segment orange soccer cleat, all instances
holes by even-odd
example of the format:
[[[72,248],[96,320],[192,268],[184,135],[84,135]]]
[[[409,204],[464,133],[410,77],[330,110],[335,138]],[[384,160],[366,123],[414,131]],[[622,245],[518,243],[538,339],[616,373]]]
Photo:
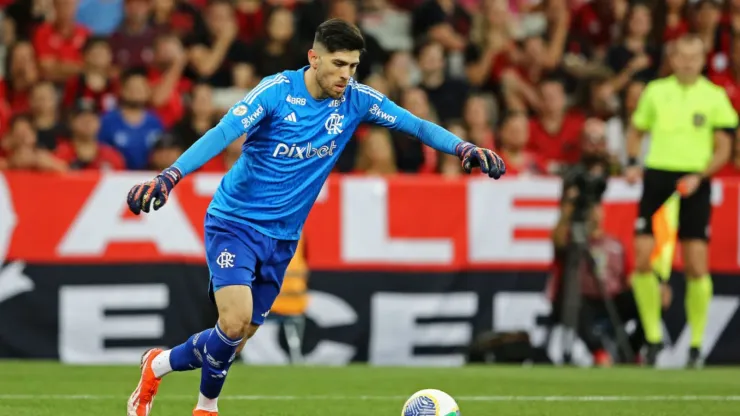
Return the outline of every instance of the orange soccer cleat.
[[[198,409],[194,409],[193,412],[193,416],[218,416],[218,412],[204,410]]]
[[[141,361],[141,377],[137,387],[131,395],[128,401],[127,408],[127,416],[148,416],[151,411],[153,401],[162,378],[155,377],[152,367],[152,363],[155,358],[164,351],[161,349],[155,348],[149,350],[143,354]]]

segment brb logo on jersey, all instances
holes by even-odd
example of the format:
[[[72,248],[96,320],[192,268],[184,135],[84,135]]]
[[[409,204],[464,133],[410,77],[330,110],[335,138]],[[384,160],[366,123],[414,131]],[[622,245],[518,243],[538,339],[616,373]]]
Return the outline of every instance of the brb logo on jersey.
[[[345,116],[335,113],[334,113],[325,121],[325,127],[327,130],[328,134],[336,135],[342,133],[342,121]]]
[[[264,108],[260,104],[257,109],[250,115],[246,117],[244,117],[241,121],[244,127],[245,128],[249,127],[252,123],[260,117],[264,111]]]
[[[393,116],[387,113],[383,112],[377,104],[374,104],[370,110],[370,113],[377,116],[378,117],[391,123],[395,123],[396,121],[396,116]]]
[[[290,146],[284,143],[279,143],[276,147],[273,153],[272,157],[285,156],[290,158],[303,159],[308,159],[314,157],[322,158],[328,156],[333,156],[333,153],[336,148],[335,140],[328,145],[325,145],[315,149],[310,143],[305,147],[301,147],[294,144]]]
[[[289,94],[286,98],[286,101],[291,104],[303,106],[306,105],[307,102],[305,98],[297,97],[293,97]]]

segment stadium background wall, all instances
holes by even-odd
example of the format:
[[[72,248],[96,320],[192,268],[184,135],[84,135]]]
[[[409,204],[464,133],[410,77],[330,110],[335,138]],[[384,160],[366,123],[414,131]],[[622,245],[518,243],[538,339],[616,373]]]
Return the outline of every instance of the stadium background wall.
[[[553,179],[517,179],[494,182],[468,179],[442,181],[425,177],[386,179],[345,176],[329,179],[305,227],[306,251],[311,269],[311,299],[304,350],[308,362],[338,366],[355,361],[381,365],[429,365],[452,366],[464,364],[464,348],[481,330],[527,330],[535,346],[543,346],[546,330],[543,322],[550,309],[544,290],[551,253],[546,237],[555,220],[560,181]],[[0,357],[57,359],[70,363],[136,363],[144,347],[173,344],[214,323],[215,312],[206,295],[207,271],[202,258],[202,217],[220,177],[202,174],[187,178],[164,209],[150,216],[135,217],[127,213],[123,199],[130,184],[150,174],[88,174],[52,177],[14,173],[0,176]],[[716,287],[706,339],[709,363],[740,364],[740,257],[738,249],[738,182],[714,182],[711,255]],[[606,193],[607,229],[629,243],[639,189],[614,180]],[[659,358],[660,366],[676,366],[685,363],[689,334],[683,314],[683,279],[673,278],[674,302],[664,319],[671,344]],[[241,358],[247,362],[280,364],[289,361],[276,324],[265,324]],[[547,349],[547,360],[559,361],[560,340],[556,333]],[[588,365],[589,355],[578,345],[575,361]]]

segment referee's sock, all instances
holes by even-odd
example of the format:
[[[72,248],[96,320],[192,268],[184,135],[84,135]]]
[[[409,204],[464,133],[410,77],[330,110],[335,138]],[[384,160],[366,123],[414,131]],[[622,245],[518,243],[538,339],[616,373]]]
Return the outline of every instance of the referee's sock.
[[[687,284],[685,302],[685,308],[687,319],[691,329],[691,348],[700,348],[702,343],[708,317],[708,311],[713,293],[713,286],[712,279],[708,273],[698,278],[692,279],[687,279]]]
[[[634,272],[631,279],[633,292],[645,334],[645,338],[648,343],[654,344],[658,344],[662,342],[660,284],[657,277],[652,272],[644,273]]]

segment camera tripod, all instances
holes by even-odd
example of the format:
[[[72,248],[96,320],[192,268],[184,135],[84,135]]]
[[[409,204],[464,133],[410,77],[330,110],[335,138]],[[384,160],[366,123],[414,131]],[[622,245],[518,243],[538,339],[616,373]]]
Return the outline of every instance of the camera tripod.
[[[579,315],[581,308],[581,291],[579,275],[580,264],[584,259],[591,271],[597,287],[602,297],[610,322],[614,329],[618,346],[627,361],[633,361],[634,353],[630,344],[622,321],[612,300],[608,295],[599,269],[589,249],[588,244],[589,229],[585,219],[590,209],[584,209],[579,215],[575,215],[571,223],[570,236],[562,281],[562,299],[560,320],[564,327],[563,338],[563,362],[569,365],[572,361],[572,351],[576,339],[579,322]]]

